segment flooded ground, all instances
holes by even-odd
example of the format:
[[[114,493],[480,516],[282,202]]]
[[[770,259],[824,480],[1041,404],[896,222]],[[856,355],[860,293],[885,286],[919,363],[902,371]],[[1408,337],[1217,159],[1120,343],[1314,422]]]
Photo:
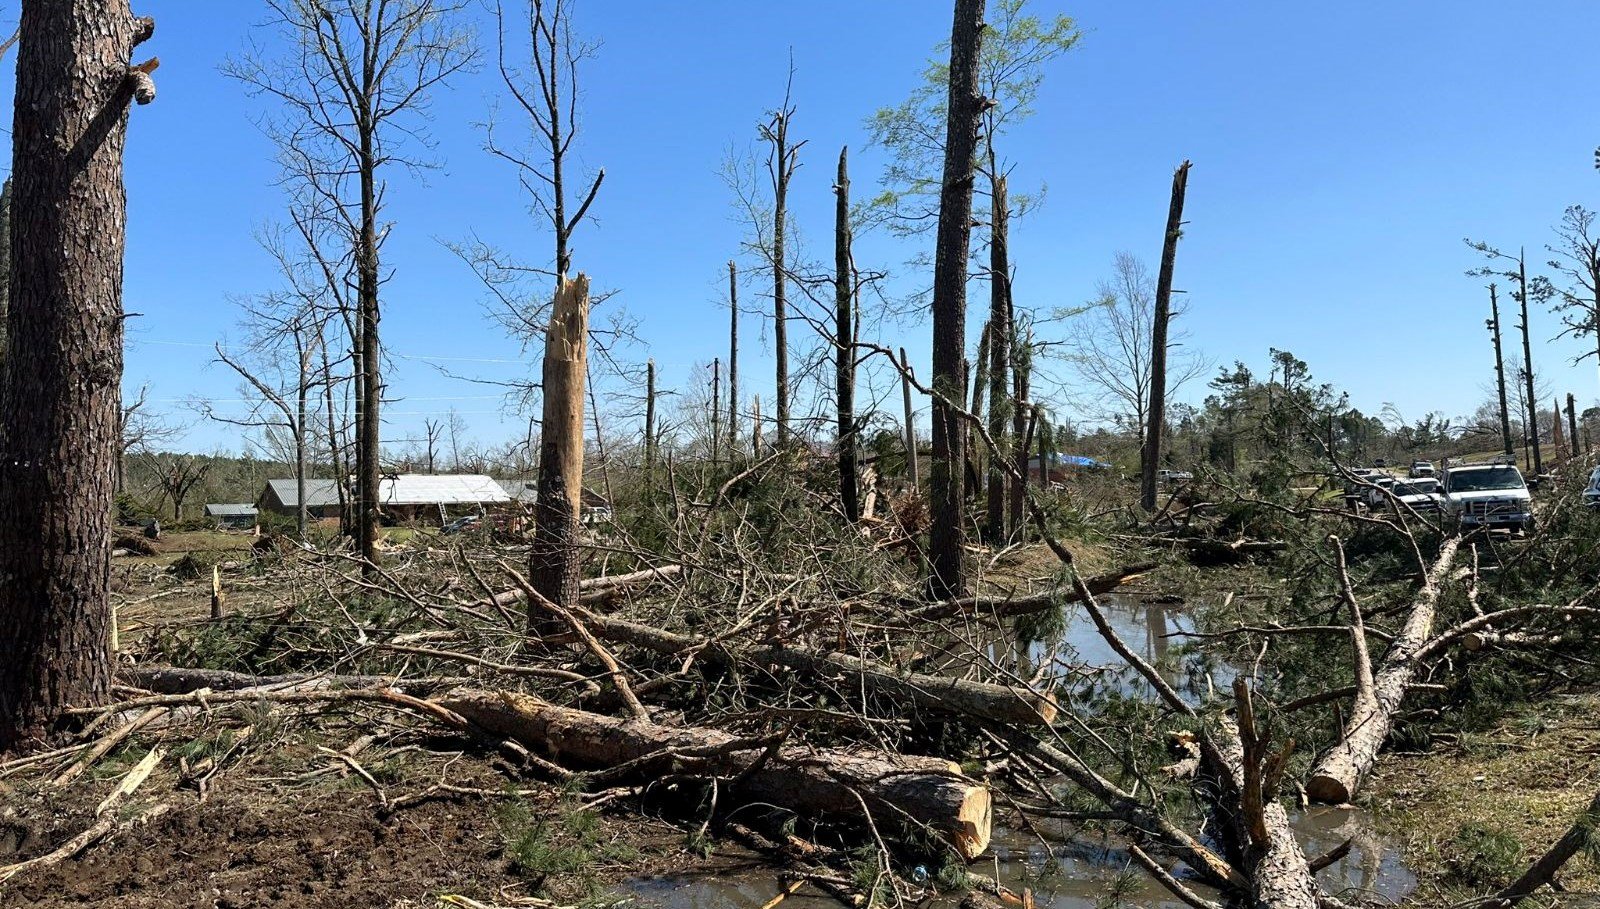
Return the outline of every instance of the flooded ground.
[[[1133,863],[1118,840],[1060,826],[1041,830],[1049,840],[1019,830],[996,828],[990,852],[972,868],[995,877],[1016,890],[1029,889],[1041,909],[1096,909],[1120,894],[1124,905],[1178,909],[1185,907]],[[1330,893],[1398,904],[1416,887],[1416,879],[1400,862],[1398,849],[1375,833],[1363,812],[1353,809],[1311,808],[1294,815],[1294,826],[1309,855],[1323,855],[1350,838],[1351,852],[1318,875]],[[1149,660],[1179,692],[1198,701],[1212,691],[1226,691],[1235,676],[1234,668],[1186,645],[1184,633],[1195,630],[1192,617],[1173,604],[1126,596],[1106,596],[1100,602],[1119,637]],[[627,889],[641,904],[676,909],[762,909],[781,891],[777,873],[770,868],[728,867],[690,875],[636,879]],[[1081,607],[1068,606],[1064,630],[1052,641],[1034,643],[1023,649],[1024,671],[1049,663],[1057,673],[1078,674],[1131,696],[1148,695],[1147,683],[1131,674],[1095,628]],[[781,903],[791,909],[838,906],[835,900],[808,886]],[[930,904],[955,906],[957,898]]]

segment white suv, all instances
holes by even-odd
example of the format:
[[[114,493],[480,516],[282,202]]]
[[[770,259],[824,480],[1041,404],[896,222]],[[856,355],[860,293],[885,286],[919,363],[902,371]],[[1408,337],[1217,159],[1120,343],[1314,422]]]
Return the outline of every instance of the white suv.
[[[1534,524],[1531,496],[1520,472],[1515,465],[1499,463],[1456,466],[1444,473],[1443,486],[1446,511],[1458,519],[1463,529],[1483,527],[1531,530]]]
[[[1582,493],[1584,505],[1590,508],[1600,508],[1600,467],[1596,467],[1591,473],[1588,483]]]

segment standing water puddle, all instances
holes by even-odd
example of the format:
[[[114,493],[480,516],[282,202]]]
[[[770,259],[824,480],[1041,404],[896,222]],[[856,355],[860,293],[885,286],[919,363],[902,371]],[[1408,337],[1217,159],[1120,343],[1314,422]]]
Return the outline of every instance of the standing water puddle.
[[[1127,906],[1187,909],[1131,861],[1118,839],[1036,824],[1054,839],[1047,843],[1024,831],[996,827],[990,852],[974,864],[973,870],[996,877],[1014,889],[1031,888],[1037,906],[1052,909],[1096,909],[1118,892]],[[1348,839],[1353,843],[1349,853],[1317,875],[1331,894],[1363,897],[1369,901],[1399,903],[1414,889],[1417,880],[1400,862],[1397,851],[1375,833],[1361,810],[1318,807],[1293,814],[1293,826],[1308,855],[1323,855]],[[1165,680],[1184,696],[1197,702],[1213,692],[1227,692],[1236,674],[1235,668],[1184,645],[1182,633],[1195,630],[1191,616],[1159,603],[1112,595],[1099,599],[1106,616],[1122,640],[1160,670]],[[738,866],[691,874],[634,879],[623,888],[642,905],[679,909],[760,909],[779,894],[778,874],[770,868]],[[1130,671],[1102,638],[1080,606],[1066,608],[1066,626],[1054,642],[1033,644],[1024,650],[1028,671],[1048,661],[1059,669],[1093,673],[1101,688],[1126,696],[1149,697],[1149,684]],[[809,885],[781,903],[789,909],[817,909],[840,904]],[[959,896],[928,904],[955,907]],[[990,653],[997,661],[1006,662],[998,652]]]

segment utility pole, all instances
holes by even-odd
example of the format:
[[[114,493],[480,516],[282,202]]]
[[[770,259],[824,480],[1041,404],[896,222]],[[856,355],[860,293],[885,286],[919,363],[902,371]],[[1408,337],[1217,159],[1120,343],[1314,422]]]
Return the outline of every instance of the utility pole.
[[[1499,412],[1504,452],[1508,457],[1514,455],[1513,440],[1509,420],[1508,400],[1503,356],[1501,327],[1498,306],[1496,285],[1492,283],[1488,285],[1491,302],[1491,318],[1485,323],[1492,336],[1495,355],[1496,374],[1499,403]]]

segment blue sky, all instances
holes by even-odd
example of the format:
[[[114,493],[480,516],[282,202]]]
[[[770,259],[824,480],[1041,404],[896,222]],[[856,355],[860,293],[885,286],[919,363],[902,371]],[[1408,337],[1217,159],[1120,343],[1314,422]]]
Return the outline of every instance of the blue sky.
[[[1048,183],[1046,206],[1012,229],[1018,303],[1045,308],[1086,301],[1120,248],[1157,260],[1171,172],[1182,158],[1194,160],[1176,285],[1188,292],[1190,342],[1216,361],[1262,364],[1269,346],[1290,349],[1369,412],[1391,402],[1412,419],[1432,410],[1465,415],[1482,400],[1493,362],[1481,321],[1488,303],[1463,236],[1528,249],[1536,264],[1565,205],[1600,207],[1600,177],[1591,166],[1600,131],[1587,98],[1600,5],[1580,0],[1304,4],[1032,0],[1038,14],[1070,13],[1087,33],[1079,48],[1052,66],[1034,117],[1007,139],[1021,183]],[[582,0],[579,29],[605,43],[585,74],[581,164],[608,171],[593,224],[577,238],[575,262],[641,319],[641,331],[668,387],[685,382],[693,365],[724,353],[723,269],[742,237],[717,169],[727,150],[751,143],[755,125],[780,97],[791,48],[795,59],[796,135],[809,139],[792,192],[801,231],[819,245],[830,236],[832,166],[841,144],[850,145],[858,196],[874,186],[883,159],[867,146],[863,121],[875,108],[904,99],[950,20],[944,0],[813,0],[809,2]],[[126,300],[132,319],[126,379],[191,426],[190,447],[237,449],[234,431],[200,423],[181,403],[194,395],[234,399],[234,379],[211,361],[210,342],[236,332],[233,298],[274,288],[273,269],[252,235],[283,210],[270,145],[253,123],[266,109],[218,70],[253,39],[271,54],[275,36],[253,28],[266,13],[250,0],[139,0],[135,11],[157,18],[157,35],[145,48],[162,58],[157,103],[134,111],[126,163],[130,210]],[[430,363],[489,379],[526,373],[525,355],[484,316],[482,291],[471,273],[443,244],[477,236],[539,258],[550,237],[527,213],[510,171],[481,151],[480,123],[502,90],[488,67],[436,95],[431,126],[439,168],[420,177],[392,173],[384,336],[396,364],[387,436],[415,437],[423,417],[457,407],[483,442],[521,434],[522,418],[504,416],[493,389],[444,377]],[[1536,359],[1557,392],[1600,398],[1595,362],[1572,368],[1577,342],[1548,342],[1560,327],[1551,314],[1535,313]],[[742,373],[747,394],[770,388],[769,330],[755,313],[745,316]],[[904,290],[926,281],[901,266],[918,244],[866,237],[857,258],[896,268]],[[898,327],[889,340],[927,357],[927,325]]]

